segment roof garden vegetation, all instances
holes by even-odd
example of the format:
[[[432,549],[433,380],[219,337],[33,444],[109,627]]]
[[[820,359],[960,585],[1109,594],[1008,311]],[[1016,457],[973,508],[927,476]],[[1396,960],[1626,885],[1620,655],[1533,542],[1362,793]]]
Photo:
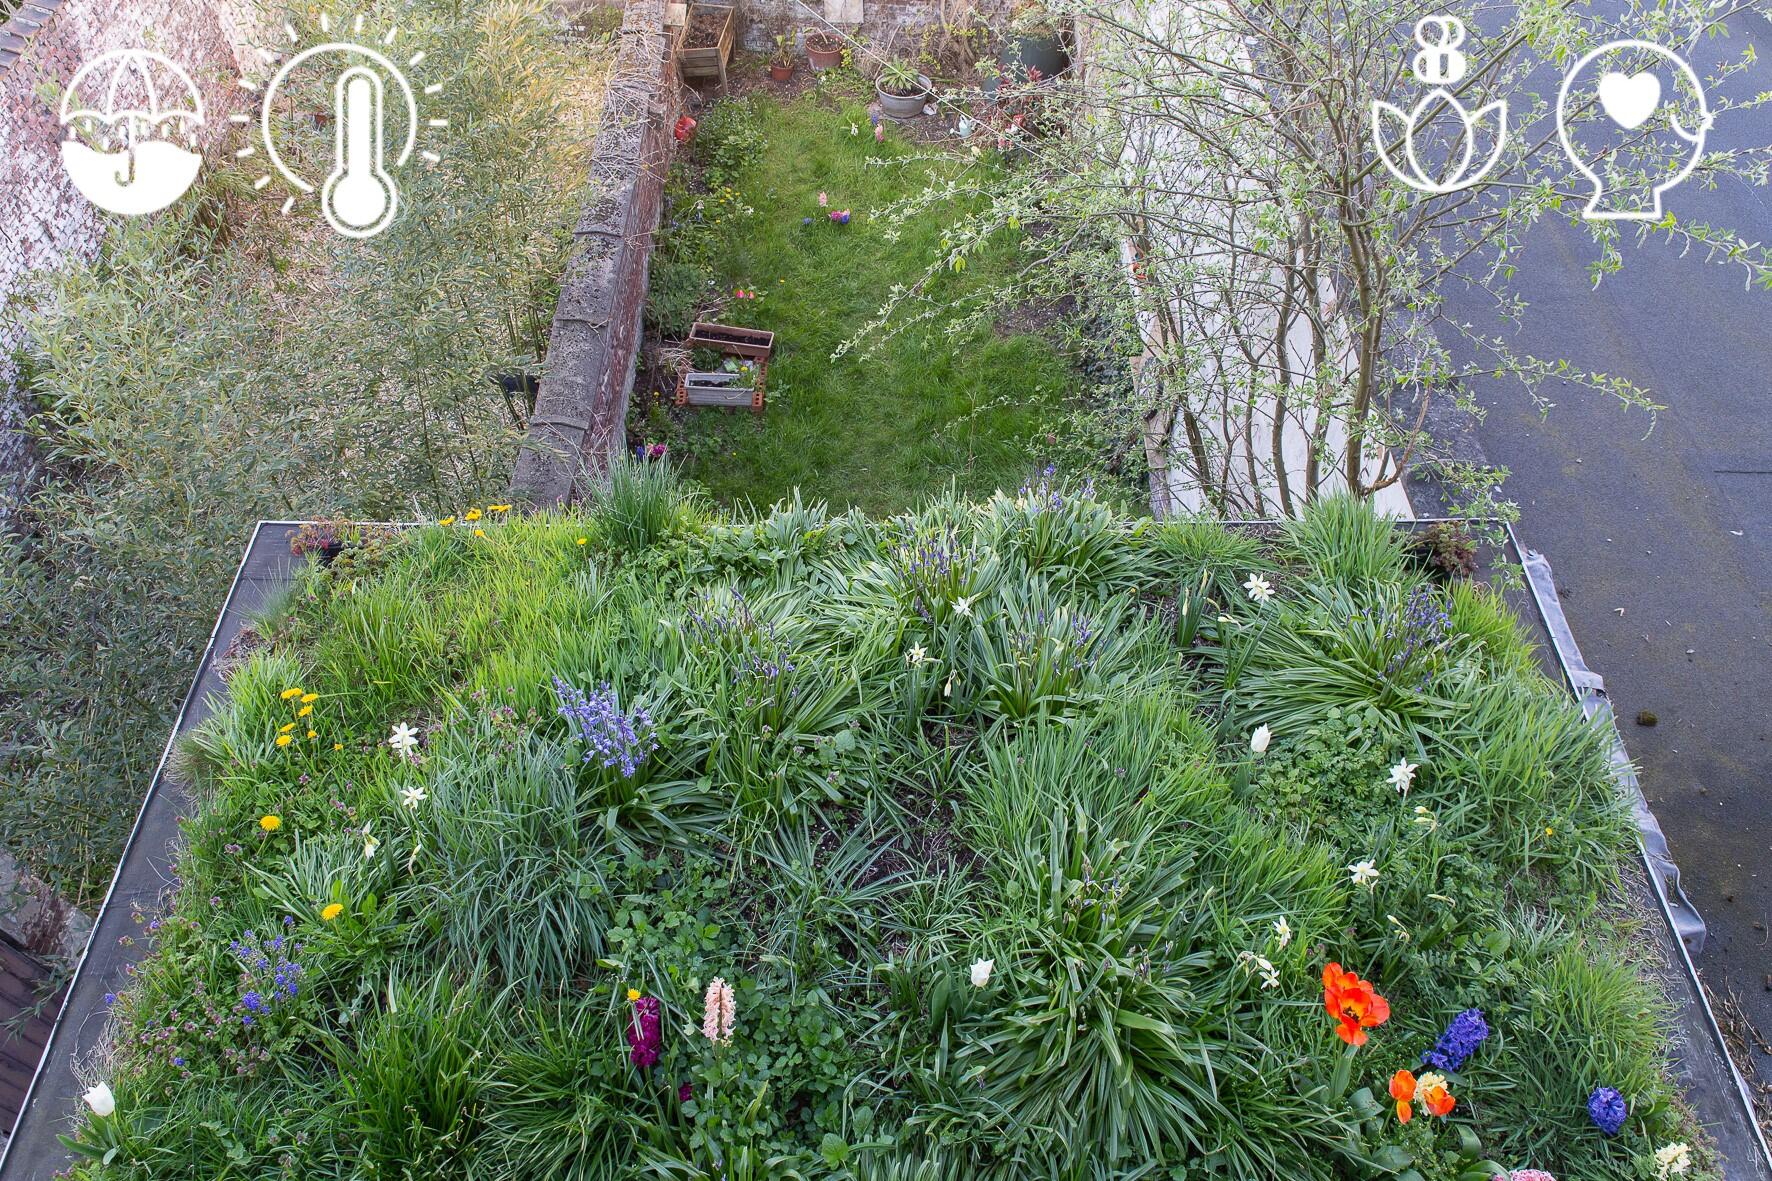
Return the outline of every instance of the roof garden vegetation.
[[[1566,1181],[1703,1171],[1669,1072],[1661,998],[1633,963],[1620,877],[1633,837],[1598,733],[1536,669],[1533,649],[1499,597],[1478,584],[1434,581],[1389,522],[1335,499],[1268,533],[1129,518],[1050,476],[980,503],[949,497],[883,520],[787,501],[764,513],[718,511],[659,465],[620,469],[586,512],[519,519],[499,505],[363,542],[303,571],[230,673],[228,695],[181,752],[194,800],[168,908],[140,917],[156,948],[111,1011],[114,1050],[91,1070],[95,1106],[78,1131],[82,1177],[939,1178],[1373,1178],[1460,1181],[1537,1168]]]

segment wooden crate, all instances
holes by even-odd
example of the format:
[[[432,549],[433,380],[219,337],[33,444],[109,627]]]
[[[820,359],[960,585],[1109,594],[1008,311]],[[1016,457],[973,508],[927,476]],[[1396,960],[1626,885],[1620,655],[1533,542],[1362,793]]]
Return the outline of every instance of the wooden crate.
[[[735,9],[733,5],[692,3],[688,6],[683,33],[678,43],[677,56],[680,76],[687,82],[703,79],[717,78],[723,90],[727,82],[727,67],[734,43]],[[714,45],[690,48],[687,44],[690,33],[694,29],[698,15],[716,14],[721,20],[720,32]]]
[[[764,330],[729,326],[697,321],[692,326],[691,332],[682,344],[689,348],[707,348],[752,359],[766,359],[772,351],[774,333]]]

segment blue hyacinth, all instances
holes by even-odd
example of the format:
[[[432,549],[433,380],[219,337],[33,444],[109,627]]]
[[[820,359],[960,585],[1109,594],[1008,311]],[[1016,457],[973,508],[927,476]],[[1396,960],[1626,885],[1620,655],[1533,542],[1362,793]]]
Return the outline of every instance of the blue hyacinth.
[[[1627,1116],[1627,1105],[1621,1093],[1613,1088],[1602,1085],[1593,1091],[1588,1101],[1588,1112],[1593,1123],[1608,1137],[1616,1136],[1622,1128]]]
[[[1453,1018],[1432,1049],[1422,1053],[1421,1062],[1439,1070],[1456,1071],[1489,1035],[1490,1030],[1480,1009],[1466,1009]]]
[[[584,762],[598,762],[602,767],[617,769],[624,778],[633,778],[641,764],[658,746],[652,720],[646,710],[637,707],[630,716],[621,709],[617,696],[609,684],[605,682],[589,695],[555,676],[553,683],[559,705],[558,714],[575,723],[585,745]]]

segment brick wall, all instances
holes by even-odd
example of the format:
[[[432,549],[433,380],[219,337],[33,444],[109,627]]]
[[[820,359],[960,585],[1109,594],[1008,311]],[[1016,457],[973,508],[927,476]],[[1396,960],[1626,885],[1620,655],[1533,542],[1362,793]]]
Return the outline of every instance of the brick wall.
[[[60,163],[59,97],[82,63],[110,50],[137,47],[158,51],[183,66],[203,93],[209,130],[219,131],[232,111],[246,109],[247,94],[235,85],[242,53],[251,37],[251,23],[227,0],[64,0],[17,49],[18,57],[0,73],[0,529],[14,518],[33,462],[21,429],[24,412],[18,393],[13,355],[23,336],[21,319],[8,308],[32,271],[93,257],[104,230],[104,217],[73,188]]]
[[[890,0],[748,0],[738,3],[739,37],[744,48],[763,52],[773,47],[774,35],[786,32],[798,39],[807,28],[834,28],[896,55],[920,49],[924,33],[939,28],[944,21],[961,27],[978,20],[995,25],[1007,20],[1010,0]]]
[[[564,504],[575,498],[580,478],[604,470],[611,458],[625,449],[625,422],[640,339],[653,235],[657,227],[682,94],[661,0],[629,0],[624,13],[619,50],[593,152],[590,201],[574,229],[575,240],[552,323],[537,405],[514,467],[512,499],[533,506]]]

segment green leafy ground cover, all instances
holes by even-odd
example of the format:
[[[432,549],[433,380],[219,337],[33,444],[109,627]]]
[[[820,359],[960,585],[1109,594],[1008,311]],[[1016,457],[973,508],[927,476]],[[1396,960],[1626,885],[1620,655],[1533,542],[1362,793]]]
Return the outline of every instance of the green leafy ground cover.
[[[196,799],[169,911],[143,917],[157,948],[114,1008],[115,1052],[95,1069],[117,1108],[83,1125],[84,1177],[1250,1178],[1471,1179],[1530,1165],[1568,1181],[1626,1176],[1687,1134],[1667,1072],[1662,1001],[1626,957],[1634,920],[1614,900],[1630,834],[1596,734],[1538,672],[1514,622],[1486,590],[1426,583],[1386,523],[1334,500],[1264,541],[1208,524],[1138,521],[1049,483],[975,505],[945,500],[884,520],[787,504],[755,517],[711,510],[663,472],[623,469],[590,513],[520,520],[474,511],[308,568],[231,677],[228,699],[183,751]],[[1441,1083],[1456,1105],[1435,1116],[1422,1058],[1457,1015],[1477,1008],[1491,1031]],[[1599,1086],[1616,1087],[1629,1109],[1616,1139],[1592,1125],[1587,1101]],[[1354,1046],[1324,1004],[1328,962],[1370,982],[1339,998]],[[1402,1068],[1422,1086],[1405,1125],[1388,1094]]]
[[[836,352],[877,318],[894,287],[917,285],[929,263],[942,255],[943,221],[931,216],[897,227],[876,218],[878,211],[927,186],[956,185],[956,207],[969,207],[964,192],[1001,164],[914,140],[889,121],[877,143],[859,84],[849,75],[787,102],[760,95],[720,102],[704,115],[672,178],[671,202],[652,276],[651,317],[668,342],[685,335],[697,309],[714,303],[722,322],[773,330],[778,344],[767,374],[768,409],[764,417],[702,409],[674,422],[661,408],[637,407],[635,429],[649,442],[666,441],[687,470],[725,503],[766,505],[793,493],[875,513],[899,512],[954,481],[962,492],[980,496],[1017,484],[1038,456],[1056,453],[1045,437],[1080,378],[1048,340],[1028,331],[955,328],[943,310],[1013,261],[1004,250],[919,291],[896,334],[868,333],[876,347]],[[845,211],[851,220],[837,225],[829,214]]]
[[[31,432],[48,469],[14,532],[0,541],[0,783],[0,840],[65,897],[88,908],[99,901],[240,551],[258,518],[403,518],[506,488],[522,419],[486,376],[535,366],[545,340],[614,50],[606,38],[572,35],[544,0],[379,0],[353,7],[369,28],[400,28],[401,44],[428,52],[415,81],[442,86],[425,108],[458,129],[437,142],[442,162],[401,170],[401,216],[373,241],[346,241],[325,228],[311,200],[284,217],[278,197],[253,189],[263,156],[236,162],[232,142],[217,144],[196,190],[160,217],[116,219],[96,260],[44,276],[35,303],[0,310],[29,317],[25,368]],[[315,30],[332,5],[306,0],[272,8],[302,30]],[[315,160],[332,152],[331,125],[292,129]],[[330,82],[316,73],[302,109],[330,109]]]

